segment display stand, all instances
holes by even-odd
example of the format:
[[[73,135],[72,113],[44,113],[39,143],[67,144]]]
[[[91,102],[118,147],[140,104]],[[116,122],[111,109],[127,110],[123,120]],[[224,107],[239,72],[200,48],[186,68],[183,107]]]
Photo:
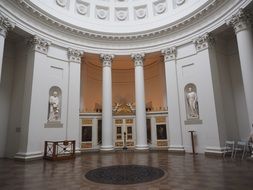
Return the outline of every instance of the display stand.
[[[195,152],[195,148],[194,137],[194,132],[197,132],[192,130],[191,131],[187,131],[191,133],[191,137],[192,147],[192,154],[194,155],[198,154]]]

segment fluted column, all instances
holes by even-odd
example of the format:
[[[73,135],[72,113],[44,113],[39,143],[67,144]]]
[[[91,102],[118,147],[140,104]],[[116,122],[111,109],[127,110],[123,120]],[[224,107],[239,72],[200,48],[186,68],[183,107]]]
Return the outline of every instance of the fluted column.
[[[252,125],[253,127],[253,41],[251,25],[250,19],[250,15],[242,10],[238,10],[240,11],[230,19],[227,23],[227,24],[232,25],[234,29],[236,34],[238,47],[239,51],[239,55],[241,67],[243,82],[246,100],[249,120],[249,131]]]
[[[113,132],[112,127],[112,85],[111,68],[112,60],[114,56],[106,54],[102,54],[101,57],[103,67],[102,76],[103,74],[102,83],[102,143],[101,150],[113,150],[113,145],[112,136]]]
[[[10,21],[9,20],[9,19],[0,14],[0,84],[1,82],[1,77],[2,69],[3,59],[4,47],[6,35],[8,31],[13,29],[15,25]]]
[[[176,47],[172,47],[161,51],[164,56],[165,69],[166,85],[167,95],[168,117],[169,127],[170,131],[169,136],[170,134],[169,141],[169,151],[184,151],[184,148],[182,144],[182,138],[181,121],[179,103],[178,81],[177,77],[176,60]]]
[[[135,70],[135,93],[136,113],[136,149],[138,149],[143,150],[148,149],[147,140],[147,135],[146,116],[145,99],[144,80],[144,73],[143,66],[144,58],[144,54],[134,54],[133,53],[132,58],[134,60]]]

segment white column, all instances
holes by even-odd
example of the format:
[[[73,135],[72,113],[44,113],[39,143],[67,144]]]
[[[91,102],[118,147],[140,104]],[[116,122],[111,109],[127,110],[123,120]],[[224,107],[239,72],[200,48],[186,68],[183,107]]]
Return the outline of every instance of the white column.
[[[240,11],[229,20],[227,24],[232,25],[234,28],[236,34],[240,60],[242,75],[245,94],[247,106],[248,115],[249,119],[249,132],[252,125],[253,128],[253,40],[251,26],[250,17],[247,13],[242,10],[238,10]]]
[[[113,142],[112,137],[113,133],[112,129],[112,85],[111,68],[112,60],[114,56],[112,55],[102,54],[101,56],[103,68],[102,75],[103,75],[102,82],[102,143],[101,150],[113,150]]]
[[[12,30],[14,27],[15,26],[14,23],[10,22],[9,19],[0,14],[0,84],[1,82],[1,77],[2,69],[3,59],[4,47],[6,35],[8,30]]]
[[[155,117],[151,117],[151,135],[152,147],[157,147],[157,133],[156,122],[156,118]]]
[[[80,149],[80,141],[81,143],[79,132],[79,117],[80,97],[80,76],[81,68],[80,70],[81,64],[81,57],[84,53],[82,51],[69,48],[67,54],[68,52],[69,64],[69,70],[68,75],[69,73],[68,82],[68,100],[67,119],[66,140],[75,140],[76,142],[76,151],[78,152]]]
[[[98,144],[98,119],[97,118],[93,118],[92,121],[92,146],[93,148],[97,148]]]
[[[146,116],[145,99],[144,80],[144,73],[143,66],[144,58],[144,54],[133,54],[132,57],[134,61],[135,67],[135,93],[136,113],[136,149],[143,150],[148,149],[147,140],[147,135]]]
[[[184,153],[184,149],[182,139],[181,119],[180,114],[179,102],[178,81],[177,77],[176,60],[176,49],[175,47],[171,47],[161,51],[164,56],[165,68],[166,85],[167,95],[168,118],[169,126],[168,125],[169,130],[169,151],[183,151]]]

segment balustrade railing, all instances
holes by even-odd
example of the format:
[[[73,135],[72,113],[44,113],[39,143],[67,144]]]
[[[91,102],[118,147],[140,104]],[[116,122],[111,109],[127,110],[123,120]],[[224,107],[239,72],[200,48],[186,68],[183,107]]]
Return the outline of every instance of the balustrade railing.
[[[55,160],[63,160],[75,158],[75,141],[73,140],[67,141],[68,140],[64,141],[45,141],[44,154],[44,159]]]

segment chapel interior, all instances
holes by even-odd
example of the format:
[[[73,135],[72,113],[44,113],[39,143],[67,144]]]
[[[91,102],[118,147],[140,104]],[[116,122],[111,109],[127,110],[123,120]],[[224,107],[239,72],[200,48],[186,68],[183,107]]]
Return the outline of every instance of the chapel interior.
[[[82,0],[0,0],[0,189],[47,189],[51,190],[62,189],[108,190],[119,189],[146,189],[150,190],[167,189],[252,189],[253,149],[253,34],[252,26],[253,14],[253,0]]]

